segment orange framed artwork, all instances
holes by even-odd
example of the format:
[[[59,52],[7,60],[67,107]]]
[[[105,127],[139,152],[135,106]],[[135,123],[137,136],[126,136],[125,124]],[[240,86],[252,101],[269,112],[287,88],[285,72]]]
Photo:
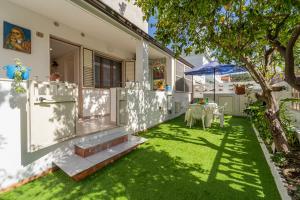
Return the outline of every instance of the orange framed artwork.
[[[28,29],[12,24],[8,22],[4,21],[3,24],[3,48],[13,50],[22,52],[26,53],[31,54],[31,31]]]

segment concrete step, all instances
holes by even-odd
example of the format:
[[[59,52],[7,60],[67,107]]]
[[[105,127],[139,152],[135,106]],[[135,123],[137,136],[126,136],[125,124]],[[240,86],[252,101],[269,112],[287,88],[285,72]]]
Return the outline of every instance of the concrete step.
[[[86,157],[90,156],[99,152],[107,149],[120,144],[124,142],[128,141],[128,135],[118,134],[114,136],[110,135],[108,135],[98,139],[84,142],[80,143],[75,145],[75,154],[76,154],[82,157]]]
[[[66,155],[61,156],[61,157],[53,162],[54,164],[75,180],[77,181],[81,180],[112,162],[125,155],[133,150],[146,141],[146,139],[141,137],[131,136],[129,140],[117,145],[113,146],[109,148],[87,157],[82,157],[76,154]]]
[[[128,134],[128,133],[125,126],[120,126],[110,129],[104,130],[89,134],[85,135],[82,135],[82,140],[79,142],[81,143],[90,141],[101,140],[101,139],[109,137],[113,139],[114,138],[122,136]],[[80,137],[80,134],[79,135]]]

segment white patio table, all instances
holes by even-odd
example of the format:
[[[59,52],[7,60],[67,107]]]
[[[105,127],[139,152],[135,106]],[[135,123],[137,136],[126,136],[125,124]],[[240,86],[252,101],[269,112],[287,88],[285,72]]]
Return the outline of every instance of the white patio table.
[[[218,105],[215,103],[210,103],[206,104],[190,104],[186,112],[185,116],[185,120],[190,127],[198,120],[202,120],[202,122],[203,128],[208,127],[210,127],[213,120],[213,115],[214,111],[218,108]]]

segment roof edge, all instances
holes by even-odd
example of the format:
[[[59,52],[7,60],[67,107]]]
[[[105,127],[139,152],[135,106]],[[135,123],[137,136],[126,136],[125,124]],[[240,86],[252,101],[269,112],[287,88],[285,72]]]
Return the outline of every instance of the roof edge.
[[[109,6],[99,0],[82,0],[92,6],[103,13],[117,22],[123,26],[136,34],[144,39],[157,47],[162,50],[191,68],[194,68],[195,66],[183,58],[181,57],[175,58],[175,53],[171,50],[164,46],[159,42],[147,33],[145,32],[137,26],[121,15]]]

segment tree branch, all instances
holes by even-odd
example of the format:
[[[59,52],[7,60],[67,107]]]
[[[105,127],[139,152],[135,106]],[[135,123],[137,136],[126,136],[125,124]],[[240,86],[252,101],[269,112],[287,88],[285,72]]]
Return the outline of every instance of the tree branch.
[[[266,67],[270,65],[272,61],[272,56],[275,50],[275,48],[273,47],[269,49],[268,48],[265,52],[264,59],[264,66]]]
[[[272,90],[270,86],[266,81],[263,76],[260,72],[261,71],[256,70],[256,66],[250,61],[250,59],[241,55],[240,58],[241,61],[246,65],[248,70],[250,71],[252,75],[254,75],[256,79],[257,79],[259,83],[262,88],[263,92],[266,93],[271,92]]]
[[[292,87],[298,89],[296,90],[300,90],[300,77],[296,77],[295,72],[294,52],[294,50],[293,49],[299,37],[300,33],[300,24],[298,24],[294,29],[291,36],[289,40],[286,48],[285,61],[285,79]]]
[[[277,92],[281,91],[286,90],[286,87],[284,86],[272,86],[272,90],[273,92]]]
[[[272,57],[275,50],[275,48],[273,47],[270,48],[265,50],[264,55],[263,71],[263,75],[265,78],[267,74],[268,68],[271,64],[272,62]]]
[[[285,21],[287,20],[290,15],[291,14],[285,14],[283,19],[277,24],[274,30],[274,34],[272,34],[272,30],[270,28],[267,33],[267,38],[271,43],[274,47],[275,46],[283,57],[285,56],[286,48],[279,42],[278,37],[279,34],[281,29],[284,25]]]
[[[269,29],[268,34],[268,38],[272,40],[276,40],[278,37],[279,33],[285,22],[288,18],[289,18],[290,14],[285,14],[283,15],[284,17],[276,26],[274,30],[274,34],[272,36],[272,31],[273,30]]]

